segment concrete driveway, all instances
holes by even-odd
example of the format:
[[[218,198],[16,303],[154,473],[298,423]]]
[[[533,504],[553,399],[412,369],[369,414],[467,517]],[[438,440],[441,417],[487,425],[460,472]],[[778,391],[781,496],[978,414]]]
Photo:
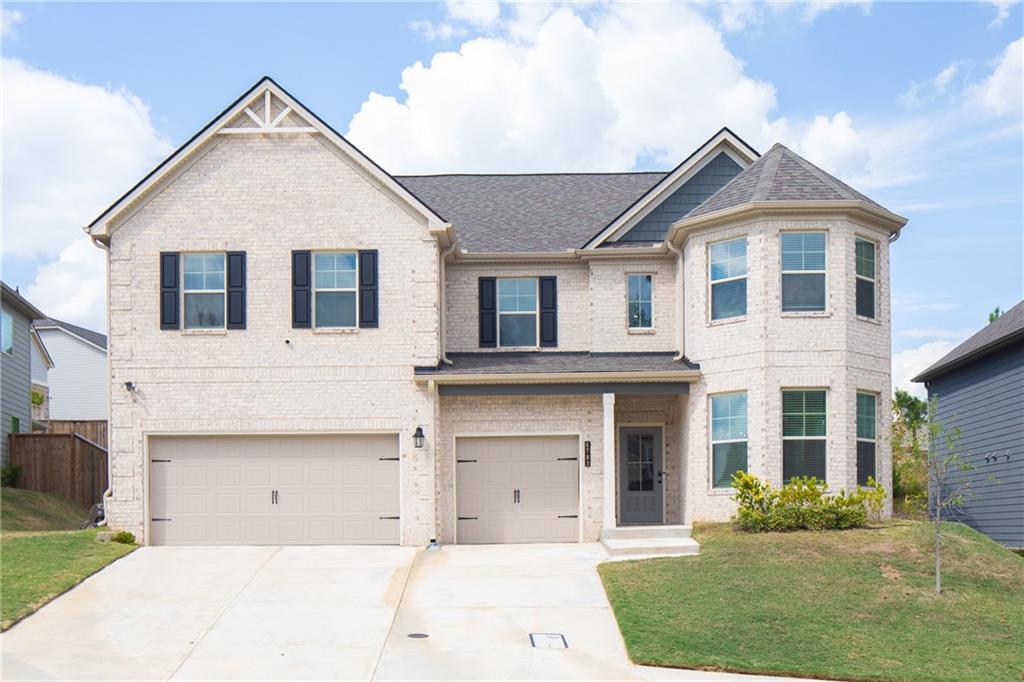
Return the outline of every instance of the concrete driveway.
[[[451,546],[435,552],[395,547],[238,547],[142,548],[105,569],[0,636],[2,679],[580,679],[735,680],[741,676],[632,667],[596,572],[596,564],[607,557],[600,545]],[[569,648],[548,649],[531,647],[530,633],[562,634]]]

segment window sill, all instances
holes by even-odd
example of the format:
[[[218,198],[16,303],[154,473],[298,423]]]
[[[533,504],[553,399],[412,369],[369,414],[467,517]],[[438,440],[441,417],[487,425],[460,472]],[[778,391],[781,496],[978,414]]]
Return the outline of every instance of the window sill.
[[[857,315],[856,318],[857,320],[876,325],[881,326],[881,321],[876,318],[871,318],[859,315]]]
[[[359,327],[353,327],[349,328],[347,327],[329,327],[325,328],[313,328],[312,332],[319,335],[354,334],[359,332]]]
[[[542,349],[538,346],[497,346],[492,350],[499,352],[538,352]]]
[[[746,314],[738,316],[708,321],[708,327],[714,327],[745,322],[747,318]]]
[[[220,329],[184,329],[181,331],[181,335],[186,336],[222,336],[227,335],[227,330],[222,328]]]
[[[831,311],[790,311],[788,312],[784,311],[780,313],[782,318],[827,318],[832,316]]]
[[[656,333],[656,329],[652,327],[648,328],[633,328],[627,327],[627,334],[646,335],[652,335]]]

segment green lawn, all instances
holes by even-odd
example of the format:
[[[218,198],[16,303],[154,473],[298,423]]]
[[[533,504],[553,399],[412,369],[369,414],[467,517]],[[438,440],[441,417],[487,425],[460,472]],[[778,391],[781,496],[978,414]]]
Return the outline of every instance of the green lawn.
[[[752,535],[735,532],[726,524],[697,526],[693,535],[701,544],[701,556],[602,564],[599,569],[632,660],[637,663],[662,666],[863,680],[1023,680],[1024,672],[1024,560],[963,525],[945,525],[944,595],[935,596],[931,526],[913,521],[891,521],[870,529]]]
[[[108,564],[133,550],[135,546],[96,542],[97,529],[81,531],[64,529],[77,528],[87,515],[85,510],[65,499],[37,492],[3,488],[0,492],[0,629],[5,629]]]

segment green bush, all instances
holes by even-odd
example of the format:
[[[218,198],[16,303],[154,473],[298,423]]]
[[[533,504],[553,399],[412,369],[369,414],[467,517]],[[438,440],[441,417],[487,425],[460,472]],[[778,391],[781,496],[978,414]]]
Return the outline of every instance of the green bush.
[[[867,522],[869,511],[874,518],[879,518],[885,499],[884,488],[869,478],[869,488],[858,487],[852,494],[842,490],[833,495],[828,495],[828,486],[812,477],[796,478],[779,490],[755,476],[744,472],[736,472],[732,481],[736,493],[733,498],[739,504],[735,524],[739,529],[749,532],[844,529],[862,526]]]
[[[0,468],[0,486],[7,487],[12,487],[16,488],[20,485],[23,475],[23,469],[21,465],[9,463]]]
[[[111,538],[113,542],[124,544],[129,544],[133,545],[136,544],[136,538],[131,532],[122,530],[115,533]]]

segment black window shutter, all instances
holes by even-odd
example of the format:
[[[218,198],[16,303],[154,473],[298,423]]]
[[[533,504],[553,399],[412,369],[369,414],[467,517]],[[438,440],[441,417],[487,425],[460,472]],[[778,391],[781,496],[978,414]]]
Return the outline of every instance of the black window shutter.
[[[497,346],[497,321],[496,278],[490,277],[479,277],[479,347],[492,348]]]
[[[311,304],[311,251],[292,251],[292,328],[312,328]]]
[[[557,277],[539,277],[540,307],[540,347],[557,347]]]
[[[378,274],[378,250],[360,250],[358,254],[359,286],[359,328],[375,328],[379,326],[379,297]]]
[[[246,329],[246,252],[227,252],[227,329]]]
[[[180,329],[179,304],[179,252],[160,252],[160,329],[165,330]]]

